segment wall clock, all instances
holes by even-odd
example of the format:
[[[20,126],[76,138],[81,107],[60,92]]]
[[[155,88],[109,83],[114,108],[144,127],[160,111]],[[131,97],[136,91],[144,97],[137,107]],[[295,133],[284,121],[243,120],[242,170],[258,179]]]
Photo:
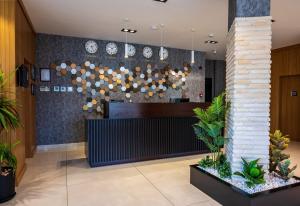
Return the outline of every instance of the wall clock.
[[[97,52],[98,48],[98,46],[96,42],[92,40],[90,40],[85,43],[85,48],[88,53],[93,54]]]
[[[117,45],[115,43],[111,42],[107,44],[106,47],[106,51],[109,55],[113,55],[117,54],[118,50]]]
[[[167,59],[168,57],[168,50],[165,48],[163,48],[163,60]],[[162,56],[160,54],[161,50],[159,52],[159,56]]]
[[[149,47],[144,47],[143,50],[143,56],[148,59],[152,57],[153,53],[152,49]]]
[[[135,55],[136,51],[135,47],[132,45],[128,45],[128,56],[132,57],[133,56]]]

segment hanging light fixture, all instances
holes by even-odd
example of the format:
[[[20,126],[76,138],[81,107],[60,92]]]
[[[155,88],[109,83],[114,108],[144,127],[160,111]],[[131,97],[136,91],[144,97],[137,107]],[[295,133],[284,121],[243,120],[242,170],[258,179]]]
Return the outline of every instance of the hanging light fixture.
[[[124,58],[128,58],[128,41],[127,43],[128,39],[128,35],[126,34],[128,34],[126,31],[125,36],[126,36],[125,39],[126,37],[125,44],[125,53]]]
[[[195,29],[190,30],[192,31],[192,43],[191,58],[191,64],[194,64],[195,62],[195,58],[194,43],[194,35]]]
[[[124,58],[127,59],[128,57],[128,32],[125,32],[125,53]],[[128,28],[128,25],[129,19],[127,18],[124,19],[125,24],[125,28]]]
[[[164,53],[163,55],[164,50],[163,43],[163,32],[164,24],[159,25],[161,26],[160,31],[161,29],[161,42],[159,56],[160,56],[160,60],[163,61],[164,59]]]

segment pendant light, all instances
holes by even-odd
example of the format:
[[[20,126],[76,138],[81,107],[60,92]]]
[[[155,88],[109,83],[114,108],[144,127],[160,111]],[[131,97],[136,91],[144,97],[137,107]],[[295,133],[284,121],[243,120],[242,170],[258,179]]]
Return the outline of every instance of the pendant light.
[[[194,35],[195,29],[190,30],[192,31],[192,43],[191,58],[191,64],[194,64],[195,62],[195,58],[194,43]]]
[[[163,51],[164,51],[163,42],[163,32],[164,24],[159,25],[161,26],[161,30],[160,28],[161,32],[161,40],[160,44],[161,42],[159,55],[160,56],[160,60],[163,61],[164,60],[164,56]]]
[[[128,57],[128,32],[125,32],[125,53],[124,58],[127,59]],[[128,28],[128,25],[129,19],[127,18],[124,19],[125,24],[125,28]]]
[[[127,43],[128,39],[128,34],[126,31],[125,36],[126,36],[125,45],[125,53],[124,58],[126,58],[127,60],[128,56],[128,41]]]

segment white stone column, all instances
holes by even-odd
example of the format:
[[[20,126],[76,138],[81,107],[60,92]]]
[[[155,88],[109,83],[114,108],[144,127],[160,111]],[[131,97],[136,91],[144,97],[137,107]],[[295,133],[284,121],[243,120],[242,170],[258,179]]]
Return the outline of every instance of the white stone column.
[[[271,17],[241,17],[235,19],[231,27],[227,37],[226,72],[226,86],[227,98],[231,103],[230,113],[227,115],[226,136],[229,142],[226,146],[226,153],[232,167],[233,172],[242,170],[241,157],[252,160],[260,157],[260,163],[263,164],[265,169],[268,169],[269,163],[269,144],[270,112],[270,104],[271,52],[271,38],[272,34],[271,27]]]

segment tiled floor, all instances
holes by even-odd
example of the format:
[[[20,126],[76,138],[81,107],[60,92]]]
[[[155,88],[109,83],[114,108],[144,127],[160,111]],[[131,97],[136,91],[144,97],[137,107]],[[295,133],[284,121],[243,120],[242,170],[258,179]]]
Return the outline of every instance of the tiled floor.
[[[189,165],[197,162],[201,157],[201,155],[159,160],[120,165],[97,168],[90,169],[84,157],[83,147],[75,151],[61,151],[43,152],[37,153],[33,159],[28,160],[28,168],[21,184],[17,189],[17,196],[11,201],[2,206],[92,206],[96,205],[103,206],[170,206],[174,205],[179,206],[215,206],[220,205],[205,194],[189,184]],[[289,150],[293,163],[300,165],[300,143],[291,143]],[[300,167],[295,174],[300,176]]]

